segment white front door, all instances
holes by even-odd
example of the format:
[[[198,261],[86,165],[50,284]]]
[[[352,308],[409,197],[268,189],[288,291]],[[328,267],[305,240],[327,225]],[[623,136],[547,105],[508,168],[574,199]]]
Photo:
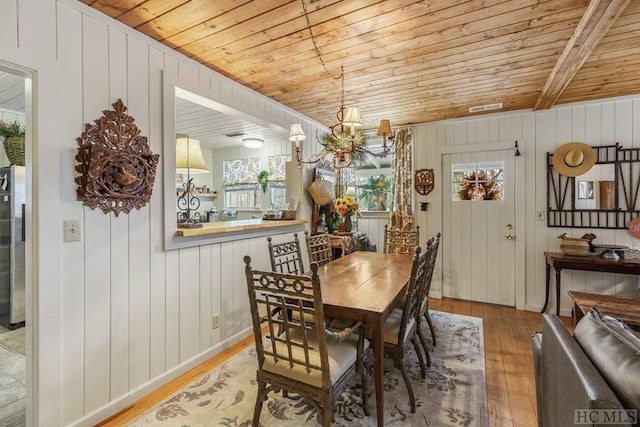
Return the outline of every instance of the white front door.
[[[443,233],[442,248],[443,296],[461,299],[515,306],[516,236],[516,219],[514,150],[504,150],[442,154],[442,227]]]

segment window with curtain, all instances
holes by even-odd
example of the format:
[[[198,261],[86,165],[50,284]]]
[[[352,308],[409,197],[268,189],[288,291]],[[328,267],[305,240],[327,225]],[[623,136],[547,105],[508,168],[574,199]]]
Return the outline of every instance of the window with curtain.
[[[249,158],[247,159],[240,159],[223,161],[223,184],[225,187],[225,207],[236,209],[261,209],[261,198],[257,182],[257,178],[260,167],[260,158]]]
[[[283,208],[288,206],[286,187],[286,163],[291,161],[292,157],[291,155],[275,155],[273,156],[269,156],[268,160],[269,166],[269,180],[268,189],[271,203],[274,207]]]

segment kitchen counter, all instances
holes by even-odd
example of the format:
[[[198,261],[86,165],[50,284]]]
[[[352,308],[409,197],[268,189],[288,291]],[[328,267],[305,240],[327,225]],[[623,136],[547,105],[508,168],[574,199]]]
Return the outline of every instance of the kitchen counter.
[[[199,236],[214,235],[222,233],[234,232],[252,230],[258,230],[283,227],[295,225],[302,225],[307,223],[305,219],[282,220],[247,219],[243,220],[236,220],[222,221],[203,223],[203,228],[180,228],[176,230],[176,236],[182,237]]]

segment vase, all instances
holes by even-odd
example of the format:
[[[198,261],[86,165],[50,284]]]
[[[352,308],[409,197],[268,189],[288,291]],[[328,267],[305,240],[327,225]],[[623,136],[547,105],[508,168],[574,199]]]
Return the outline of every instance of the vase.
[[[346,223],[344,222],[339,222],[337,231],[341,233],[345,232],[346,228]]]
[[[344,225],[345,226],[344,228],[346,232],[351,232],[352,230],[352,223],[350,215],[345,218]]]

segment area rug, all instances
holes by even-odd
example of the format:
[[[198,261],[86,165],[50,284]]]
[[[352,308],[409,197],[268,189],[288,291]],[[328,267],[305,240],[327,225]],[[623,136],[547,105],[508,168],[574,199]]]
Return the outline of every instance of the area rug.
[[[437,347],[430,346],[432,365],[428,370],[426,379],[421,379],[419,363],[412,347],[407,352],[406,362],[408,374],[411,379],[417,401],[417,412],[411,413],[406,389],[402,377],[389,358],[385,358],[385,426],[488,426],[482,319],[435,311],[430,311],[437,336]],[[257,388],[255,377],[257,362],[255,348],[251,346],[126,425],[131,427],[154,426],[180,427],[213,426],[251,426]],[[268,401],[264,403],[259,425],[266,427],[317,425],[320,419],[314,408],[295,396],[284,397],[280,394],[270,393]],[[374,385],[371,378],[369,404],[371,415],[365,416],[360,405],[361,392],[357,375],[348,384],[335,403],[333,426],[376,426]],[[430,337],[427,323],[423,324],[425,336]]]

